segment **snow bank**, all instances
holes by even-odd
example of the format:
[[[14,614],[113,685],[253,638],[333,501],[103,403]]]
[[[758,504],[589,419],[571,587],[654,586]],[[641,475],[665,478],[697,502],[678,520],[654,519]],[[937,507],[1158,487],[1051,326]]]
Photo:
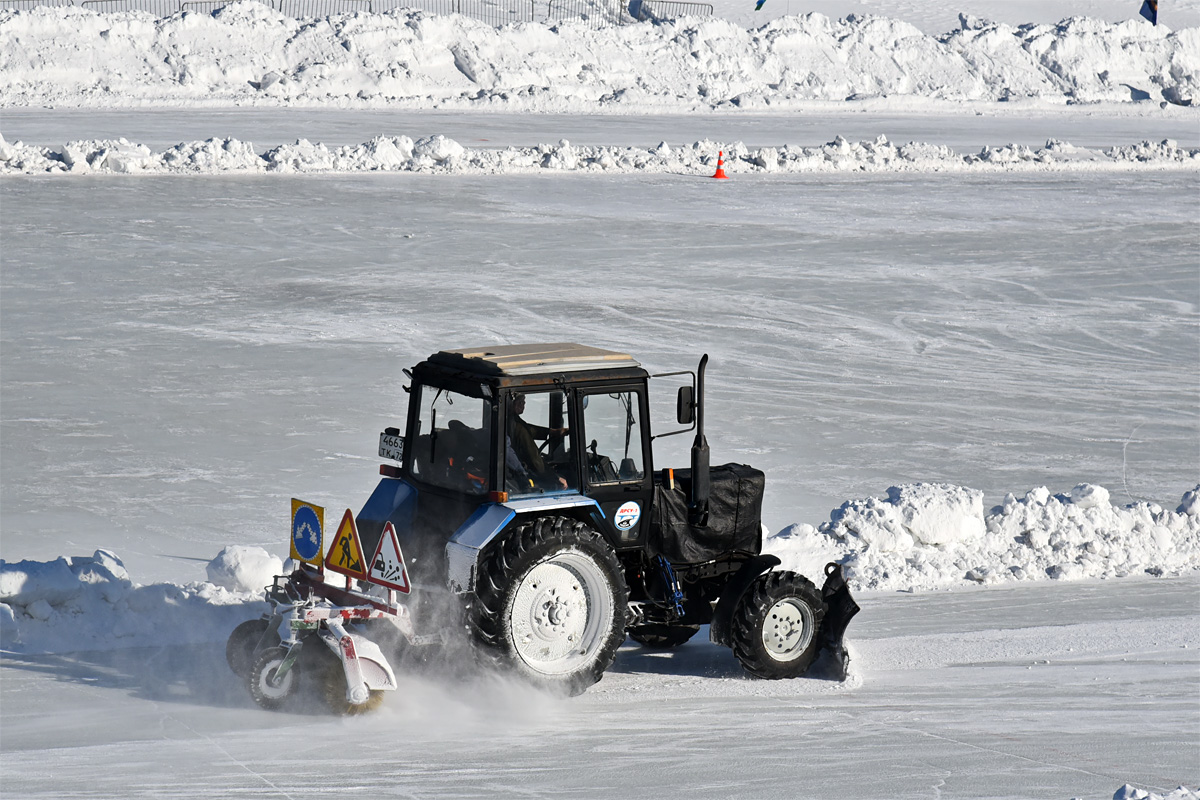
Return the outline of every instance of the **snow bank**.
[[[1200,487],[1187,493],[1176,512],[1151,503],[1136,503],[1120,508],[1112,506],[1106,488],[1084,483],[1067,494],[1052,495],[1046,487],[1035,488],[1019,499],[1011,493],[985,516],[981,491],[944,484],[913,484],[890,488],[886,497],[849,501],[831,513],[831,519],[817,528],[807,524],[789,526],[767,539],[763,548],[780,556],[785,566],[815,576],[826,561],[841,562],[853,590],[926,590],[965,584],[1023,580],[1109,578],[1143,574],[1175,574],[1200,568],[1200,509],[1196,500]]]
[[[848,501],[831,513],[831,520],[818,528],[807,524],[792,525],[765,540],[763,550],[779,555],[784,565],[817,579],[828,560],[842,563],[853,590],[927,590],[959,585],[1021,580],[1107,578],[1149,574],[1158,576],[1200,569],[1200,486],[1186,494],[1176,512],[1145,502],[1114,508],[1104,487],[1082,483],[1069,494],[1052,495],[1044,486],[1031,490],[1018,500],[1013,494],[985,515],[981,491],[944,484],[912,484],[888,489],[887,497]],[[62,557],[50,562],[0,562],[0,640],[7,651],[52,652],[223,640],[237,623],[259,615],[266,607],[261,591],[286,565],[259,547],[229,546],[208,564],[209,583],[134,585],[117,555],[100,549],[91,557]]]
[[[107,550],[98,550],[92,557],[62,557],[50,562],[23,561],[12,563],[0,561],[0,646],[7,651],[36,653],[162,645],[223,640],[237,623],[260,614],[266,607],[261,591],[271,578],[260,583],[263,560],[254,550],[271,559],[261,548],[227,548],[209,566],[209,575],[240,586],[236,592],[210,583],[137,585],[131,581],[119,557]],[[250,591],[241,589],[242,578],[250,576],[257,585]]]
[[[210,583],[233,592],[258,592],[271,585],[275,576],[283,574],[284,567],[282,559],[270,554],[263,548],[231,545],[223,549],[206,567],[207,576]]]
[[[1200,793],[1185,786],[1180,786],[1170,793],[1163,795],[1139,789],[1129,784],[1125,784],[1113,794],[1113,800],[1196,800],[1200,797]]]
[[[101,14],[76,6],[0,12],[0,104],[7,106],[280,105],[496,109],[509,111],[658,113],[702,109],[790,109],[815,101],[867,100],[896,109],[918,102],[1158,103],[1192,104],[1200,84],[1200,27],[1173,32],[1135,19],[1117,24],[1074,17],[1053,25],[1005,25],[964,18],[961,29],[935,38],[902,21],[854,14],[838,21],[818,13],[780,18],[751,31],[724,19],[695,18],[594,29],[582,23],[527,23],[495,28],[470,18],[404,10],[380,14],[356,13],[298,20],[251,1],[209,12],[186,12],[160,19],[143,12]]]
[[[881,135],[874,140],[852,143],[841,137],[817,148],[792,145],[749,149],[743,144],[705,141],[673,146],[663,142],[653,147],[574,146],[564,139],[555,144],[497,149],[468,148],[440,134],[415,141],[406,136],[381,136],[360,145],[333,147],[301,140],[257,154],[252,144],[231,139],[181,143],[160,153],[124,139],[72,141],[59,150],[0,141],[0,174],[93,174],[340,173],[378,171],[468,174],[517,174],[539,172],[713,174],[719,152],[725,152],[725,171],[732,176],[743,174],[834,172],[914,172],[1113,171],[1136,169],[1200,169],[1200,148],[1181,148],[1173,139],[1093,150],[1052,139],[1039,150],[1019,145],[987,146],[976,154],[958,154],[949,147],[918,143],[894,145]]]

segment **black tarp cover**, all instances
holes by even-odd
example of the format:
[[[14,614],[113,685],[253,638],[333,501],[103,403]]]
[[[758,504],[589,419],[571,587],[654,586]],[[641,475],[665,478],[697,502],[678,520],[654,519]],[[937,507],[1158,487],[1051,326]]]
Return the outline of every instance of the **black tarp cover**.
[[[734,551],[758,555],[761,549],[761,511],[765,480],[764,473],[752,467],[738,464],[726,464],[710,468],[711,483],[709,524],[705,527],[695,527],[688,524],[688,508],[690,492],[690,470],[675,470],[675,489],[666,488],[656,481],[651,533],[651,547],[673,563],[692,564],[713,560]]]

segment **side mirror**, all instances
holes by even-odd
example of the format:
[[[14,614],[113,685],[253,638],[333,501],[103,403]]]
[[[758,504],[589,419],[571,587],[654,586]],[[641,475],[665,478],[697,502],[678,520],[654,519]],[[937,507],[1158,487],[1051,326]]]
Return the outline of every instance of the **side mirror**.
[[[680,425],[691,425],[695,419],[695,403],[694,388],[691,386],[682,386],[678,389],[677,400],[677,420]]]

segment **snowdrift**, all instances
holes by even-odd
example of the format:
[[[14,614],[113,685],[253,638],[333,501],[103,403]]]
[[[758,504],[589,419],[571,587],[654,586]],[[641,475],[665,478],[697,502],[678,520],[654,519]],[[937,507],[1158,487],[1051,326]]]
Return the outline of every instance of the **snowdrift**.
[[[1082,484],[1068,494],[1051,495],[1045,487],[1029,490],[1021,500],[1011,495],[985,516],[981,491],[945,484],[912,484],[889,489],[887,499],[871,498],[846,502],[819,528],[806,524],[791,525],[765,540],[764,550],[780,556],[784,566],[818,579],[826,561],[843,563],[852,590],[923,590],[1006,581],[1057,580],[1175,574],[1200,569],[1200,486],[1186,494],[1178,510],[1169,511],[1149,502],[1114,508],[1104,487]],[[9,652],[57,652],[224,640],[235,625],[266,610],[261,590],[285,564],[259,547],[229,546],[208,564],[208,583],[138,585],[132,582],[118,556],[102,549],[90,557],[63,557],[51,562],[0,562],[0,645]]]
[[[1069,580],[1174,574],[1200,568],[1200,486],[1186,493],[1175,512],[1145,501],[1115,508],[1105,487],[1082,483],[1069,493],[1052,495],[1044,486],[1029,491],[1020,499],[1010,493],[1001,504],[984,514],[982,491],[945,484],[912,484],[889,488],[887,497],[847,501],[819,528],[808,524],[791,525],[765,540],[764,549],[781,557],[785,566],[815,576],[826,561],[840,562],[853,590],[928,590],[972,583],[984,584],[1026,580]]]
[[[224,549],[208,566],[209,581],[182,585],[167,583],[139,585],[132,581],[117,554],[100,549],[90,557],[62,557],[50,562],[0,562],[0,648],[12,652],[40,653],[223,641],[235,625],[268,609],[261,591],[282,568],[282,562],[259,548],[234,546]]]
[[[1075,17],[1053,25],[1005,25],[963,18],[961,29],[934,38],[897,19],[851,15],[838,21],[817,13],[778,19],[751,31],[723,19],[695,18],[594,29],[582,23],[527,23],[494,28],[470,18],[401,10],[380,14],[357,13],[296,20],[252,1],[209,12],[184,12],[160,19],[143,12],[99,14],[78,6],[0,12],[0,105],[129,106],[326,105],[557,112],[680,112],[701,109],[791,109],[816,101],[870,100],[896,110],[917,103],[1007,102],[1192,104],[1200,84],[1200,27],[1173,32],[1135,19],[1117,24]]]
[[[918,143],[894,145],[881,135],[874,140],[852,143],[841,137],[819,147],[786,146],[749,149],[743,144],[705,141],[673,147],[663,142],[652,148],[571,145],[566,139],[555,144],[497,149],[468,148],[441,135],[414,140],[406,136],[380,136],[360,145],[331,148],[303,140],[258,154],[251,143],[230,139],[182,143],[156,154],[147,146],[123,140],[72,141],[59,150],[0,141],[0,173],[139,174],[289,173],[344,173],[382,171],[454,174],[518,174],[551,170],[563,172],[712,174],[719,152],[725,152],[727,173],[891,172],[1110,171],[1137,169],[1200,169],[1200,148],[1181,148],[1176,141],[1146,142],[1100,150],[1076,147],[1054,139],[1038,150],[1020,145],[989,146],[974,154],[960,154],[946,146]]]

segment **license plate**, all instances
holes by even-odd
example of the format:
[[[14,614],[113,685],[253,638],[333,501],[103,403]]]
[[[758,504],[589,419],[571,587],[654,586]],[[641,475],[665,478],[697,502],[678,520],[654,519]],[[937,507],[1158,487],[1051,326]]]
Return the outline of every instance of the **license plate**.
[[[403,451],[404,439],[400,436],[381,433],[379,443],[379,457],[398,461],[403,461]]]

